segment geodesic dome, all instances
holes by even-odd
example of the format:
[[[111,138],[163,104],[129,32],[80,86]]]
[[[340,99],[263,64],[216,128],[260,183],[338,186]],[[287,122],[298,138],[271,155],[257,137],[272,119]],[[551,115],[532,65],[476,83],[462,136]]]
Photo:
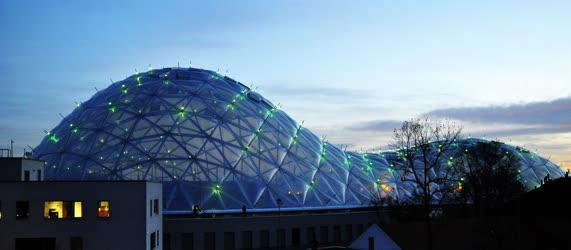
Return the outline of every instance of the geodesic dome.
[[[407,183],[401,183],[393,166],[400,163],[394,152],[364,153],[347,152],[319,138],[262,96],[239,82],[211,71],[199,69],[165,68],[134,75],[111,85],[80,105],[46,136],[34,150],[35,157],[46,161],[46,179],[59,180],[148,180],[162,182],[165,211],[187,211],[197,204],[203,208],[228,211],[246,206],[251,209],[301,208],[323,208],[369,206],[372,197],[390,196],[405,199],[414,187]],[[535,154],[516,151],[516,147],[505,147],[522,155],[522,173],[527,181],[535,183],[548,172],[554,178],[563,174],[560,168]]]

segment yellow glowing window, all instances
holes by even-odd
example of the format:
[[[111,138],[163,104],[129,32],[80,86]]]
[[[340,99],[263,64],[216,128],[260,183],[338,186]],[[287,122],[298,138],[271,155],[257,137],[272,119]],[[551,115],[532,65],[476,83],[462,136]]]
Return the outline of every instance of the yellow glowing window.
[[[44,218],[49,219],[55,219],[76,218],[82,218],[82,201],[44,201]]]
[[[78,201],[75,201],[74,204],[74,218],[81,218],[82,216],[82,202]]]
[[[110,208],[109,201],[99,201],[98,204],[98,217],[106,218],[110,217]]]

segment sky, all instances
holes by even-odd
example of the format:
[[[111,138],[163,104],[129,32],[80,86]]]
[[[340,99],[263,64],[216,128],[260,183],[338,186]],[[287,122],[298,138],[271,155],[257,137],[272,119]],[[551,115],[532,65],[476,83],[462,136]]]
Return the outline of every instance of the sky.
[[[35,147],[45,134],[75,107],[75,103],[89,99],[96,91],[137,72],[153,68],[189,66],[216,70],[250,86],[275,103],[292,117],[332,143],[348,145],[355,150],[385,149],[391,141],[392,130],[404,120],[421,116],[452,119],[464,127],[464,135],[497,139],[529,148],[565,167],[571,168],[571,31],[571,1],[261,1],[80,1],[64,0],[42,1],[0,1],[0,146],[7,145],[12,138],[19,153],[28,146]]]

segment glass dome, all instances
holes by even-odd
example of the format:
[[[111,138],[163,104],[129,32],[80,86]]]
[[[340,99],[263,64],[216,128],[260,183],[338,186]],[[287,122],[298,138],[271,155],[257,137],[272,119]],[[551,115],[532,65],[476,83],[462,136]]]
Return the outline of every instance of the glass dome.
[[[347,152],[332,144],[319,138],[262,96],[239,82],[211,71],[199,69],[165,68],[134,75],[111,85],[80,105],[46,136],[34,150],[35,157],[46,161],[46,179],[59,180],[146,180],[162,182],[165,211],[190,211],[195,204],[207,209],[228,211],[239,210],[244,206],[250,209],[275,209],[279,206],[292,209],[350,207],[368,206],[372,197],[392,195],[406,200],[413,188],[410,183],[402,183],[392,167],[400,162],[393,152],[365,153]],[[548,172],[553,178],[564,174],[558,166],[534,154],[506,144],[506,150],[521,155],[521,173],[528,187],[535,186]],[[475,138],[459,142],[463,144],[475,143]]]

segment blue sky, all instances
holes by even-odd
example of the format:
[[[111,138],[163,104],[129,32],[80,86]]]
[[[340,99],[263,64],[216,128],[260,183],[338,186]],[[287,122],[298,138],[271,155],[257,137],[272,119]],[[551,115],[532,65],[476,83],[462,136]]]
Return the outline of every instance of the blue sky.
[[[47,130],[73,109],[75,101],[84,101],[96,92],[93,88],[104,89],[112,80],[119,80],[150,67],[187,66],[192,59],[193,66],[221,71],[240,81],[252,86],[275,103],[280,103],[286,112],[332,142],[350,144],[356,149],[384,148],[390,140],[390,126],[414,116],[427,114],[458,119],[469,135],[494,137],[528,147],[554,159],[557,163],[571,165],[571,99],[571,28],[571,2],[567,1],[161,1],[0,1],[0,144],[14,138],[18,146],[36,145]]]

